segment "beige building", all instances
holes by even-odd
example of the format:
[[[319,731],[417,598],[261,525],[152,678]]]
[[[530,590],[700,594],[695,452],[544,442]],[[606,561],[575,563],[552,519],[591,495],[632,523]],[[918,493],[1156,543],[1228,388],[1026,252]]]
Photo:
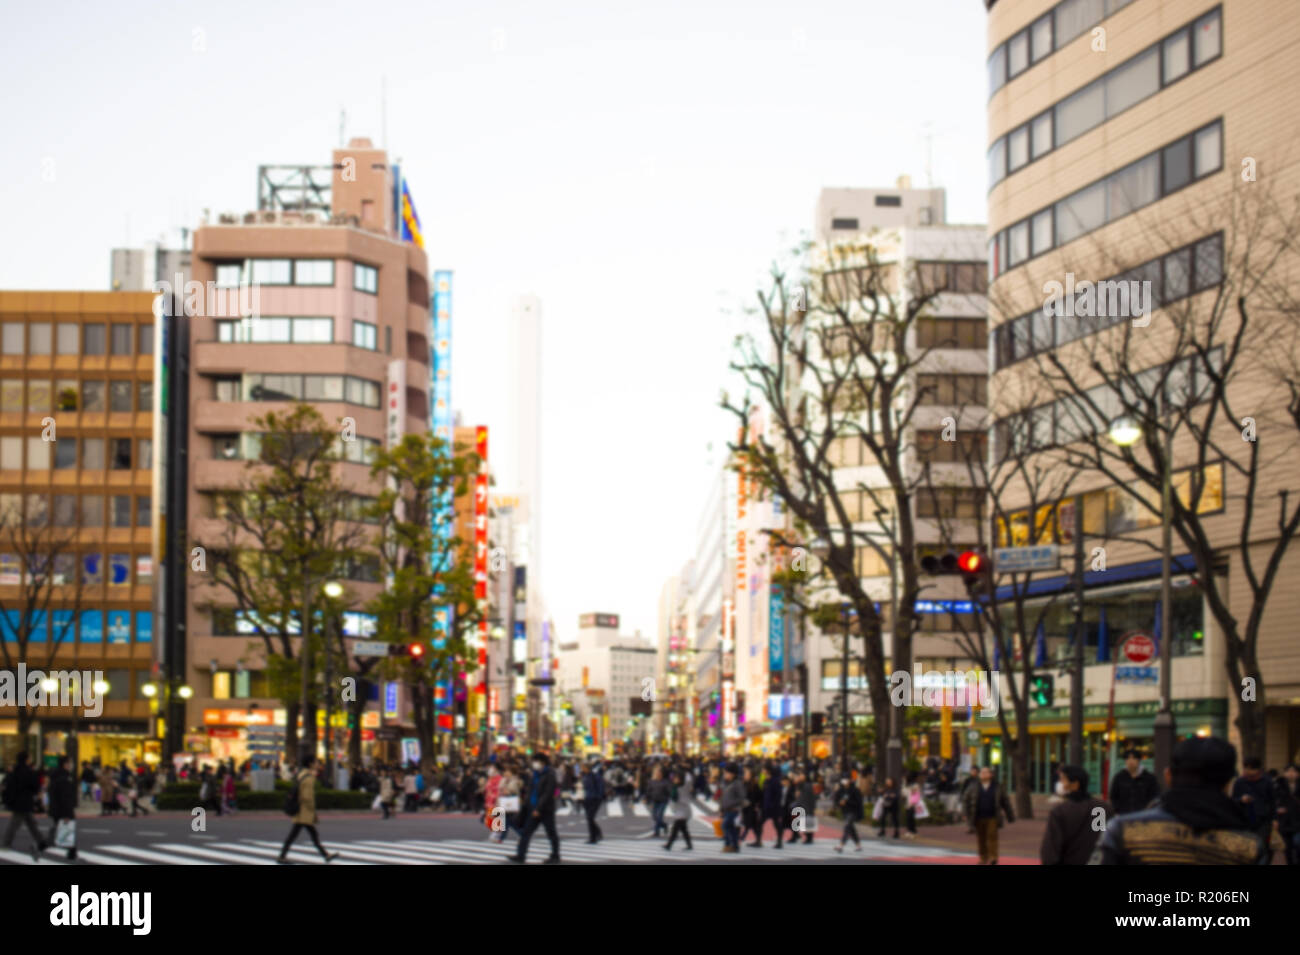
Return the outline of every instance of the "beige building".
[[[1112,385],[1122,372],[1136,375],[1139,388],[1169,374],[1164,407],[1174,413],[1199,406],[1206,377],[1189,378],[1174,330],[1213,314],[1221,291],[1230,303],[1241,291],[1238,263],[1246,245],[1243,209],[1288,206],[1297,194],[1295,99],[1300,92],[1300,23],[1284,5],[1252,0],[988,0],[989,85],[988,217],[994,461],[1025,451],[1050,468],[1086,433],[1104,432],[1121,405]],[[1079,469],[1057,514],[1064,554],[1060,571],[1040,575],[1039,604],[1068,590],[1075,509],[1082,506],[1085,553],[1106,548],[1105,571],[1089,566],[1084,614],[1088,660],[1084,699],[1087,759],[1095,774],[1101,763],[1112,669],[1097,646],[1103,607],[1111,652],[1127,633],[1153,629],[1160,581],[1160,504],[1145,509],[1119,483],[1094,469]],[[1234,714],[1241,698],[1224,673],[1224,640],[1198,585],[1188,551],[1175,534],[1173,552],[1173,702],[1178,734],[1226,735],[1238,743]],[[1230,418],[1214,431],[1214,450],[1203,464],[1196,457],[1204,442],[1178,428],[1172,451],[1174,489],[1185,498],[1193,484],[1201,488],[1200,507],[1233,614],[1244,626],[1252,603],[1240,550],[1247,477],[1241,470],[1253,448]],[[1279,492],[1300,493],[1293,462],[1300,459],[1294,426],[1272,412],[1286,405],[1285,390],[1265,362],[1269,349],[1262,339],[1244,351],[1228,388],[1236,416],[1254,415],[1270,439],[1254,500],[1267,517],[1256,515],[1249,535],[1258,573],[1275,538]],[[1267,766],[1278,767],[1300,754],[1300,646],[1294,636],[1300,613],[1300,546],[1293,546],[1283,560],[1262,623],[1258,655],[1267,693]],[[1048,788],[1046,766],[1064,754],[1069,680],[1057,677],[1055,706],[1034,712],[1035,787]],[[1158,689],[1139,682],[1116,688],[1117,735],[1121,744],[1150,748]],[[1064,307],[1072,288],[1112,279],[1138,282],[1132,292],[1150,291],[1148,315],[1112,291],[1106,316],[1085,296]],[[1049,659],[1063,655],[1074,618],[1067,596],[1048,615],[1045,634]],[[1052,534],[1031,532],[1032,515],[1021,514],[1004,531],[1001,543],[1049,542]],[[1091,412],[1061,396],[1056,360],[1096,402]],[[1226,308],[1217,346],[1229,341],[1235,314]],[[1262,330],[1267,311],[1255,296],[1255,328]],[[1295,267],[1284,256],[1274,279]],[[1095,357],[1106,373],[1088,368]]]
[[[0,604],[8,615],[0,626],[0,639],[8,641],[10,663],[34,670],[102,671],[104,704],[99,717],[83,717],[84,707],[41,706],[32,727],[39,745],[18,739],[17,719],[0,709],[0,755],[8,765],[19,748],[29,747],[36,763],[64,754],[111,763],[158,758],[158,743],[150,738],[150,702],[144,692],[153,658],[151,518],[154,323],[151,294],[139,292],[12,292],[0,292]],[[52,556],[53,589],[24,587],[23,554]],[[36,624],[22,660],[13,630],[26,620]]]

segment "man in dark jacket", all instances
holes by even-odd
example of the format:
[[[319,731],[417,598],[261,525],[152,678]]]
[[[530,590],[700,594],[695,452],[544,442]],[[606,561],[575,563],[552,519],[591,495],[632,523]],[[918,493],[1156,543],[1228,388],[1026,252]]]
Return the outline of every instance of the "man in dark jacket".
[[[1008,797],[996,780],[991,767],[985,766],[979,769],[977,782],[965,790],[963,797],[963,805],[968,825],[968,832],[976,832],[980,864],[996,865],[998,861],[998,831],[1005,822],[1014,823],[1014,812]]]
[[[1141,759],[1137,750],[1131,749],[1125,753],[1125,768],[1116,773],[1112,780],[1108,794],[1117,814],[1124,815],[1142,811],[1149,807],[1159,795],[1159,784],[1154,774],[1141,768]]]
[[[1167,789],[1152,808],[1134,814],[1122,815],[1110,824],[1093,861],[1104,865],[1235,865],[1264,864],[1268,855],[1246,812],[1226,794],[1235,773],[1236,748],[1224,740],[1212,737],[1183,739],[1174,749],[1170,768],[1166,770]]]
[[[74,820],[77,801],[77,784],[70,770],[67,756],[60,758],[58,766],[51,775],[48,788],[49,810],[51,825],[48,840],[48,844],[54,844],[59,821]],[[70,861],[76,859],[76,849],[75,844],[67,851],[67,857]]]
[[[516,854],[508,857],[511,862],[526,863],[528,845],[533,834],[539,826],[544,828],[551,846],[551,854],[543,861],[548,864],[560,863],[559,841],[555,823],[557,778],[546,754],[538,752],[532,756],[532,776],[522,808],[526,820]]]
[[[843,812],[844,826],[840,843],[835,848],[835,852],[841,852],[848,839],[852,838],[855,844],[855,851],[861,851],[861,843],[856,828],[856,823],[862,819],[864,804],[862,791],[849,777],[843,777],[832,798],[834,803]]]
[[[602,831],[596,821],[597,814],[605,798],[605,783],[597,762],[593,761],[587,768],[581,779],[583,791],[583,806],[589,833],[588,845],[598,843],[603,837]]]
[[[1065,799],[1055,806],[1049,814],[1040,849],[1040,858],[1043,865],[1086,865],[1110,819],[1115,816],[1115,810],[1109,803],[1088,794],[1089,773],[1080,767],[1068,765],[1061,767],[1058,775],[1065,792]]]
[[[1279,834],[1284,842],[1286,864],[1291,865],[1300,865],[1300,766],[1294,763],[1285,768],[1282,773],[1275,781],[1275,802]]]
[[[776,836],[775,848],[782,849],[785,816],[783,802],[783,786],[779,767],[773,764],[770,769],[762,791],[762,816],[759,828],[755,835],[754,848],[761,848],[762,825],[768,820],[772,820]]]
[[[46,843],[41,837],[32,816],[40,787],[39,777],[28,764],[28,753],[24,751],[17,754],[15,765],[3,782],[3,806],[12,813],[3,838],[3,849],[11,849],[19,823],[25,824],[33,842],[31,851],[33,859],[37,860],[46,847]]]
[[[817,798],[812,781],[806,773],[801,771],[796,778],[795,801],[793,805],[794,820],[792,822],[792,830],[796,833],[802,832],[804,836],[803,843],[812,843],[817,826],[816,813]]]
[[[1262,762],[1257,756],[1243,760],[1243,774],[1233,783],[1231,798],[1242,807],[1250,821],[1252,828],[1261,836],[1271,864],[1272,850],[1269,844],[1276,815],[1276,789],[1274,783],[1262,772]]]

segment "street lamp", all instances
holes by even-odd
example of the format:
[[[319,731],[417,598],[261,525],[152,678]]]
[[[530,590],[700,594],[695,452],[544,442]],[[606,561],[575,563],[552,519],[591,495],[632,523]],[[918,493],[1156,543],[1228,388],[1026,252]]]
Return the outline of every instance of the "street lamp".
[[[1161,490],[1162,543],[1160,636],[1164,644],[1160,649],[1160,705],[1154,720],[1154,757],[1156,778],[1163,784],[1165,770],[1170,767],[1176,735],[1175,720],[1171,704],[1173,637],[1171,626],[1171,581],[1172,543],[1171,538],[1172,428],[1166,426],[1163,438]],[[1109,439],[1120,448],[1130,448],[1142,438],[1143,430],[1138,421],[1131,416],[1123,416],[1112,422],[1109,431]]]

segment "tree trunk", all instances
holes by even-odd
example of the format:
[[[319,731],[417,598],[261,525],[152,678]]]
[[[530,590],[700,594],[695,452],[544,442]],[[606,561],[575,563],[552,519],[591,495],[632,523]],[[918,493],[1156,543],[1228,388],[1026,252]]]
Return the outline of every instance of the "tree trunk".
[[[285,758],[286,763],[292,768],[297,768],[299,759],[298,732],[298,720],[300,703],[297,699],[292,701],[286,701]]]
[[[1253,702],[1242,701],[1238,704],[1235,722],[1241,738],[1242,760],[1253,757],[1264,759],[1266,748],[1266,731],[1265,708],[1263,697],[1263,679],[1256,662],[1252,657],[1242,661],[1245,675],[1253,679],[1257,696]]]
[[[431,772],[436,766],[436,755],[434,744],[435,731],[432,701],[432,688],[422,683],[412,686],[413,713],[420,750],[420,767],[422,772]]]
[[[318,738],[316,722],[317,705],[314,700],[309,698],[303,716],[303,740],[306,752],[313,755],[316,753]]]

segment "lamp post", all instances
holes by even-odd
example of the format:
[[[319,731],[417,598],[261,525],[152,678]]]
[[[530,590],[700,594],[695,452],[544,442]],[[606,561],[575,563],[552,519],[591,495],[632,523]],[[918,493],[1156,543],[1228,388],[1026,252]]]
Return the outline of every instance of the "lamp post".
[[[1160,703],[1154,722],[1154,746],[1155,776],[1163,783],[1165,770],[1170,767],[1176,735],[1175,720],[1171,705],[1173,636],[1171,628],[1171,575],[1172,549],[1171,500],[1172,478],[1172,429],[1168,424],[1166,407],[1166,424],[1162,445],[1161,509],[1162,527],[1161,612],[1160,620],[1162,645],[1160,649]],[[1142,426],[1133,417],[1125,416],[1113,421],[1109,430],[1109,439],[1122,448],[1130,448],[1142,438]]]
[[[907,700],[902,707],[891,707],[890,724],[890,735],[887,745],[887,778],[892,778],[901,788],[903,772],[903,747],[904,717]],[[912,660],[899,657],[897,640],[898,600],[897,559],[890,560],[891,656],[895,668],[910,672]],[[889,539],[891,547],[891,555],[896,557],[895,542],[897,527],[897,513],[892,507],[888,512],[889,518]],[[877,509],[874,514],[878,522],[884,524],[884,509]]]
[[[331,604],[323,622],[324,646],[326,673],[325,677],[326,691],[325,697],[326,707],[325,733],[326,771],[326,786],[336,786],[332,726],[334,692],[333,681],[333,661],[332,648],[329,642],[331,624],[335,621],[335,615]],[[333,601],[339,600],[345,594],[342,583],[330,580],[321,587],[326,597]]]

